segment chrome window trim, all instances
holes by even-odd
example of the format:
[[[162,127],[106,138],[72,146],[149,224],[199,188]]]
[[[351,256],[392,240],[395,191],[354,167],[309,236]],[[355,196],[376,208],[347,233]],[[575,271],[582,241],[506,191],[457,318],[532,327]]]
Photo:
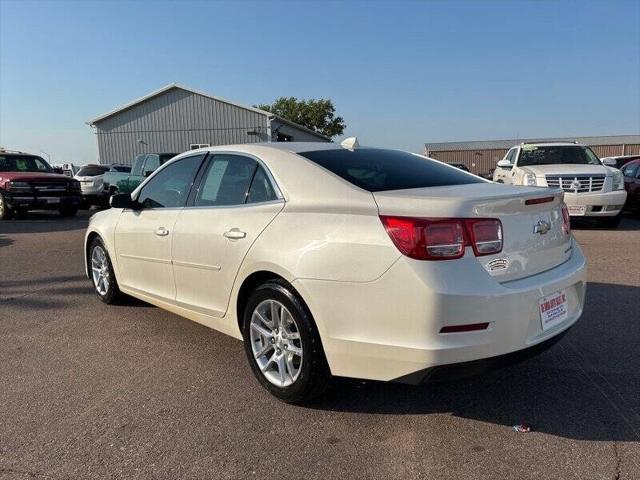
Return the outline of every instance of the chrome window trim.
[[[191,210],[214,209],[221,209],[242,208],[253,207],[267,205],[285,204],[286,203],[284,199],[278,199],[261,202],[249,203],[229,205],[216,205],[186,206],[182,208],[185,210]]]

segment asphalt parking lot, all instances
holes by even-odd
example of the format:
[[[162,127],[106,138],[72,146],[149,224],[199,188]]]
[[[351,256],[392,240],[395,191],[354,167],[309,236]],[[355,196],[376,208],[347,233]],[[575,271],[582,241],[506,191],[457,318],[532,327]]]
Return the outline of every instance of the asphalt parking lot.
[[[56,214],[34,213],[26,219],[0,223],[0,478],[88,479],[99,478],[209,479],[220,478],[519,478],[640,479],[640,220],[627,217],[616,231],[598,229],[588,224],[575,225],[574,232],[589,260],[589,285],[585,315],[560,343],[532,360],[474,378],[418,387],[340,379],[330,395],[306,407],[286,406],[263,391],[252,377],[240,342],[185,319],[140,302],[117,307],[106,306],[97,299],[83,273],[82,240],[88,217],[86,212],[73,219],[61,219]],[[521,423],[530,424],[532,433],[516,433],[511,426]]]

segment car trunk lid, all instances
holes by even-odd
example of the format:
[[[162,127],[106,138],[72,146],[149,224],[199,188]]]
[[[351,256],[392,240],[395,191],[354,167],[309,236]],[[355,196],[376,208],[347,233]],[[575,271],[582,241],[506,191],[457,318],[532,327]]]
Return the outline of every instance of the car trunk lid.
[[[525,277],[550,269],[566,261],[571,256],[571,236],[565,232],[562,211],[563,193],[557,189],[500,185],[488,183],[378,192],[373,193],[381,216],[402,216],[418,218],[495,218],[501,220],[503,231],[503,248],[500,253],[476,257],[488,273],[500,281],[507,281]],[[472,248],[467,248],[466,255],[474,255]]]

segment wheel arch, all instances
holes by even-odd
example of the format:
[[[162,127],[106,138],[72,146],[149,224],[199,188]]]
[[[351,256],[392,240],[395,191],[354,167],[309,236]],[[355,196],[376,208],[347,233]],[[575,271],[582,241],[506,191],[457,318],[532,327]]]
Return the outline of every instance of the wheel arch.
[[[253,290],[260,285],[273,280],[279,280],[284,281],[290,284],[284,277],[270,270],[258,270],[246,276],[238,290],[235,304],[236,310],[236,322],[241,333],[243,330],[243,326],[244,310],[250,295]]]
[[[90,270],[89,262],[89,258],[90,252],[89,252],[91,244],[94,240],[94,239],[99,238],[104,244],[104,241],[98,232],[94,231],[87,232],[85,243],[84,253],[85,275],[90,278],[89,268]]]
[[[261,269],[253,272],[246,276],[238,289],[235,304],[235,314],[237,326],[241,333],[243,330],[243,324],[245,308],[251,293],[254,289],[263,284],[270,281],[279,281],[285,283],[290,290],[297,296],[303,306],[308,312],[314,323],[316,322],[308,303],[301,292],[293,284],[293,279],[288,278],[270,269]],[[316,328],[319,326],[316,323]]]

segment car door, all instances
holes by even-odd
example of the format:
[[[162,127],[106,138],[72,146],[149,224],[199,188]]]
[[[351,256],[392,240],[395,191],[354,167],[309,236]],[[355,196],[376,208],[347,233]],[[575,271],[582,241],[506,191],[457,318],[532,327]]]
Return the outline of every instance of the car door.
[[[243,259],[253,243],[263,230],[284,207],[284,201],[265,166],[255,158],[237,154],[224,154],[220,153],[209,158],[188,206],[180,212],[174,228],[172,263],[177,292],[176,303],[196,311],[218,317],[225,315],[236,275]]]
[[[171,263],[171,244],[174,225],[181,210],[185,205],[197,171],[206,155],[200,154],[176,160],[160,170],[141,188],[136,197],[136,209],[124,209],[115,228],[115,248],[120,274],[119,282],[123,286],[163,300],[173,300],[175,296],[175,288]]]
[[[513,148],[510,153],[509,160],[513,167],[504,169],[505,171],[505,177],[504,184],[512,184],[516,183],[516,179],[518,172],[517,162],[518,152],[518,148]]]
[[[495,170],[495,177],[494,181],[498,182],[500,181],[503,183],[510,183],[506,180],[507,174],[511,174],[511,169],[497,166]],[[516,150],[517,149],[513,148],[508,151],[503,160],[509,160],[513,164],[513,157]]]

